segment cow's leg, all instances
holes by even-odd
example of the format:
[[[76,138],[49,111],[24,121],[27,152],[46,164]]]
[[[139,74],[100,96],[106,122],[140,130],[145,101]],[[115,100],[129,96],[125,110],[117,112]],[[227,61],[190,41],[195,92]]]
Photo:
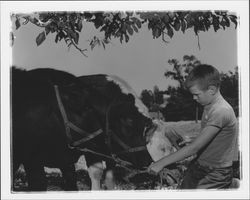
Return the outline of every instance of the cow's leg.
[[[42,165],[36,164],[26,164],[24,165],[26,174],[27,175],[28,185],[30,191],[46,191],[47,189],[47,180],[45,175],[44,168]]]
[[[100,182],[102,177],[103,172],[104,168],[103,170],[103,163],[101,162],[99,162],[94,164],[90,166],[89,166],[88,170],[89,176],[91,180],[91,190],[100,190],[101,188]]]
[[[76,191],[78,190],[77,186],[76,182],[77,183],[76,173],[74,164],[70,164],[72,165],[68,165],[60,168],[62,172],[63,177],[65,181],[64,190],[69,191]]]
[[[115,182],[113,170],[107,170],[106,173],[104,183],[108,191],[109,190],[114,190],[115,188]]]

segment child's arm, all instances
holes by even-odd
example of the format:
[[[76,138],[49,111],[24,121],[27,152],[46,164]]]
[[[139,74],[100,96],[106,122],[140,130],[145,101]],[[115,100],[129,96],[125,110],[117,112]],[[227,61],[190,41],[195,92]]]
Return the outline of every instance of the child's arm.
[[[214,126],[208,126],[207,128],[206,126],[193,142],[188,145],[169,155],[150,165],[148,168],[149,171],[153,171],[157,173],[161,171],[164,167],[171,164],[182,160],[186,158],[195,154],[201,149],[214,138],[219,131],[219,128]]]

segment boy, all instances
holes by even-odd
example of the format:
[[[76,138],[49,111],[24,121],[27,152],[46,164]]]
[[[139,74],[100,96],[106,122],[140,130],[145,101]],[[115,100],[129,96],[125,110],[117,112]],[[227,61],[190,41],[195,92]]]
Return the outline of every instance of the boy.
[[[190,144],[150,165],[147,170],[159,173],[164,167],[176,162],[180,161],[187,157],[197,154],[196,159],[192,161],[179,188],[184,189],[190,189],[229,188],[232,181],[232,163],[237,153],[237,120],[232,108],[223,98],[220,93],[220,76],[218,70],[209,65],[199,65],[193,69],[186,79],[186,86],[193,96],[193,99],[205,107],[204,108],[201,123],[201,132]]]

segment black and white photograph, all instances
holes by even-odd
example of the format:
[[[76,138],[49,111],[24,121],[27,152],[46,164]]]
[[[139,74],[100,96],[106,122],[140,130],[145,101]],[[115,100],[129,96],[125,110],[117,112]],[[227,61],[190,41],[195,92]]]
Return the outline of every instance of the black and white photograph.
[[[249,1],[185,1],[39,1],[1,2],[1,199],[173,199],[218,199],[222,198],[239,199],[249,199],[249,7]]]

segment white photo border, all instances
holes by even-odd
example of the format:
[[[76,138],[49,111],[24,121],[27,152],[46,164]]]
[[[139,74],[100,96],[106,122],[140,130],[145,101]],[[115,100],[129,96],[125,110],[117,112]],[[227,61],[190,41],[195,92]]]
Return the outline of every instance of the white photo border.
[[[232,199],[237,198],[241,199],[249,197],[249,107],[249,1],[185,1],[95,1],[47,1],[41,2],[29,1],[1,2],[1,195],[2,199],[165,199],[169,198],[174,199],[180,199],[184,198],[193,199],[211,198],[215,199],[224,198],[228,198]],[[10,18],[10,14],[14,12],[26,12],[59,10],[76,11],[81,9],[87,11],[133,10],[137,11],[170,10],[228,10],[236,13],[240,18],[240,23],[238,29],[238,63],[241,83],[240,84],[241,98],[240,137],[240,148],[242,151],[242,165],[243,175],[240,188],[236,190],[224,191],[216,191],[212,190],[206,191],[155,191],[97,191],[93,192],[89,191],[69,192],[63,192],[25,193],[11,193],[10,188],[10,92],[9,88],[10,84],[10,77],[9,73],[12,57],[9,39],[9,34],[11,29]]]

